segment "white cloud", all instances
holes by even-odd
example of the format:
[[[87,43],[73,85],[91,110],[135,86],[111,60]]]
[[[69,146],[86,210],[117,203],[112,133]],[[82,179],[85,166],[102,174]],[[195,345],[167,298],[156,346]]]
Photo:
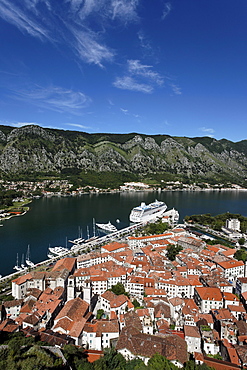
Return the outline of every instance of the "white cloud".
[[[120,108],[120,109],[124,114],[128,114],[128,110],[126,109]]]
[[[153,67],[149,65],[145,65],[141,64],[139,60],[127,60],[127,75],[122,77],[118,77],[113,84],[116,87],[122,89],[147,93],[152,93],[156,85],[161,86],[163,85],[164,81],[160,74],[152,70]]]
[[[152,51],[152,48],[149,41],[144,34],[143,30],[140,30],[137,35],[140,42],[140,44],[142,48],[149,52]]]
[[[90,127],[79,124],[68,123],[67,125],[80,128],[83,129],[87,129]]]
[[[170,84],[171,87],[174,94],[179,95],[181,95],[182,94],[181,89],[180,87],[175,84]]]
[[[48,30],[40,23],[42,22],[37,22],[34,15],[25,9],[25,7],[19,7],[15,5],[12,1],[6,0],[1,0],[0,5],[0,16],[6,21],[17,27],[20,31],[28,33],[32,36],[37,37],[41,39],[52,39],[51,35],[50,35]]]
[[[111,99],[108,99],[108,103],[112,106],[114,106],[114,104]]]
[[[166,119],[164,122],[164,125],[169,126],[170,126],[170,124]]]
[[[16,98],[30,103],[40,107],[56,111],[61,113],[64,112],[68,112],[72,114],[80,114],[81,110],[86,107],[91,103],[91,99],[81,92],[77,92],[72,90],[66,89],[60,87],[52,86],[45,88],[38,86],[36,86],[31,89],[27,90],[18,90],[12,91],[15,97]]]
[[[168,2],[166,3],[165,4],[165,5],[162,16],[162,20],[163,20],[167,17],[170,12],[172,8],[171,4],[172,3]]]
[[[66,45],[81,60],[87,63],[93,63],[101,67],[105,61],[111,61],[116,53],[102,42],[102,29],[106,30],[108,23],[115,19],[124,23],[129,22],[136,21],[138,17],[136,12],[139,0],[61,0],[57,1],[51,0],[22,0],[19,5],[11,0],[0,0],[0,17],[18,28],[22,33],[30,35],[43,41],[48,41],[57,45]]]
[[[153,87],[151,85],[139,83],[135,81],[132,77],[126,76],[122,77],[118,77],[113,84],[116,87],[120,89],[127,90],[136,91],[146,93],[150,93],[153,91]]]
[[[104,60],[109,61],[113,60],[114,52],[109,49],[105,46],[101,44],[94,39],[95,35],[87,30],[87,32],[83,31],[77,31],[77,29],[71,26],[70,30],[74,37],[72,43],[74,50],[79,57],[81,59],[90,64],[94,64],[98,65],[102,67],[102,63]]]
[[[112,17],[113,19],[118,18],[124,20],[124,22],[133,21],[133,20],[137,20],[138,18],[136,11],[137,6],[139,2],[139,0],[111,0],[112,10]]]
[[[212,134],[216,131],[215,130],[211,128],[210,128],[203,127],[199,128],[199,130],[206,133]]]
[[[138,75],[151,80],[155,82],[156,84],[161,85],[165,82],[164,81],[160,74],[152,70],[153,67],[148,65],[142,65],[139,60],[128,60],[128,69],[130,73],[134,75]]]

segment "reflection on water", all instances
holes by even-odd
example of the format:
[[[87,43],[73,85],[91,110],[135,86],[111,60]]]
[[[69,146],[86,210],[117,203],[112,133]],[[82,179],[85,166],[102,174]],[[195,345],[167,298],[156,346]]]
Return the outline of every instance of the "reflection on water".
[[[60,245],[65,246],[67,239],[74,239],[78,237],[79,230],[82,231],[82,237],[87,239],[87,226],[92,237],[93,231],[93,217],[97,223],[106,223],[109,221],[119,228],[126,227],[129,223],[128,217],[132,208],[138,205],[142,202],[150,203],[156,199],[166,201],[168,209],[174,207],[179,211],[181,221],[185,215],[208,213],[215,214],[226,212],[239,213],[247,216],[247,192],[229,191],[208,191],[206,192],[137,192],[110,194],[87,194],[75,197],[54,197],[35,200],[30,205],[30,211],[25,215],[20,217],[16,217],[4,222],[4,227],[0,227],[0,246],[1,250],[0,269],[0,274],[6,274],[12,272],[12,268],[16,261],[16,252],[20,256],[27,251],[28,244],[30,245],[31,259],[36,262],[45,259],[48,246]],[[120,223],[115,222],[119,219]]]

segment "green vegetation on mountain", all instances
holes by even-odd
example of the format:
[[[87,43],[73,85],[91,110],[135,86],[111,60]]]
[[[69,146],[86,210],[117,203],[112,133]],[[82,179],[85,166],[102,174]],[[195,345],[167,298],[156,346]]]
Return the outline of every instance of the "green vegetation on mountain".
[[[0,178],[18,180],[27,178],[35,180],[47,178],[64,178],[69,179],[79,186],[92,185],[90,186],[109,187],[117,186],[127,181],[147,181],[161,185],[168,181],[178,180],[189,183],[198,182],[207,182],[211,184],[219,183],[223,184],[234,183],[245,186],[247,175],[247,140],[236,143],[226,140],[217,140],[207,137],[194,138],[178,137],[173,137],[166,135],[147,135],[134,133],[124,134],[109,134],[103,133],[89,134],[84,132],[68,131],[52,129],[44,129],[36,125],[17,128],[0,125]]]

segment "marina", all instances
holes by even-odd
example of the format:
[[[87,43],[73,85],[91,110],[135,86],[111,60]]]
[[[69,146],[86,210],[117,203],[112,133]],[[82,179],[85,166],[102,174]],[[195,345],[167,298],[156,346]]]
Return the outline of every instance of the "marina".
[[[29,266],[29,271],[43,265],[48,265],[52,264],[59,259],[70,256],[75,256],[84,251],[89,249],[91,250],[95,249],[99,247],[105,243],[109,243],[114,240],[121,238],[130,234],[139,228],[143,227],[144,223],[138,223],[117,231],[108,235],[103,236],[97,238],[93,237],[89,239],[84,243],[74,245],[72,251],[66,248],[58,247],[54,247],[60,250],[56,249],[54,254],[48,254],[48,259],[45,260],[31,266]],[[26,273],[27,267],[23,266],[24,267],[18,265],[18,253],[17,255],[17,262],[14,268],[19,273]],[[17,272],[3,276],[0,276],[0,283],[11,278],[16,275]],[[50,249],[54,251],[54,248],[48,248]]]
[[[61,246],[66,247],[66,239],[71,252],[85,241],[94,237],[93,218],[99,223],[104,223],[109,220],[120,230],[129,226],[129,215],[131,210],[142,202],[149,204],[158,199],[166,203],[169,209],[173,207],[180,212],[179,222],[187,215],[207,213],[216,214],[227,212],[238,213],[246,215],[247,203],[247,192],[230,191],[186,192],[175,192],[126,192],[114,194],[89,194],[73,197],[54,197],[35,199],[30,205],[30,210],[22,217],[16,217],[3,222],[4,226],[0,228],[0,246],[1,250],[0,271],[1,275],[15,274],[13,268],[16,264],[17,252],[20,266],[22,254],[26,255],[28,244],[31,252],[30,261],[37,265],[41,261],[48,260],[47,251],[49,246]],[[114,204],[114,207],[109,207],[109,204]],[[118,224],[116,220],[121,220]]]

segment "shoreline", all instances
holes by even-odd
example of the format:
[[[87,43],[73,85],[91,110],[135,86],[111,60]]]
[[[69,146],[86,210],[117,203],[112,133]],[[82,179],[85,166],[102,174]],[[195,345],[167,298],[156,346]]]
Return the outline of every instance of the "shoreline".
[[[88,195],[93,194],[109,194],[124,193],[157,192],[223,192],[229,191],[232,192],[246,192],[247,188],[214,188],[216,189],[210,188],[204,188],[200,189],[196,188],[195,189],[191,188],[175,189],[165,189],[167,188],[162,189],[160,188],[156,189],[152,189],[148,188],[150,189],[143,189],[123,190],[115,189],[111,191],[106,191],[102,189],[98,189],[99,191],[80,192],[76,193],[64,194],[58,193],[46,194],[42,194],[44,195],[38,198],[38,200],[39,199],[43,197],[65,197],[85,195],[88,194]],[[19,216],[23,216],[30,210],[30,206],[29,208],[22,213],[18,214],[12,214],[7,217],[3,218],[0,218],[0,225],[3,226],[2,222],[6,221],[14,217]],[[25,204],[29,204],[33,202],[33,200],[37,199],[37,198],[32,198]]]

